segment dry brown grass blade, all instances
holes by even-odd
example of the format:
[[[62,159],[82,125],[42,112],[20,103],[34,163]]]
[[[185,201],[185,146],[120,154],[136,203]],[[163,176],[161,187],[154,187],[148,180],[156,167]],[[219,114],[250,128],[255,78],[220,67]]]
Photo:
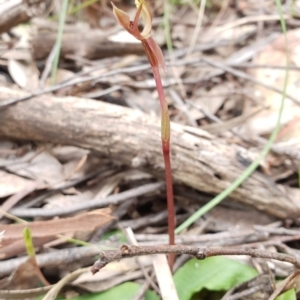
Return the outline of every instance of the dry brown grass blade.
[[[84,269],[79,269],[69,274],[63,278],[49,290],[47,294],[43,297],[43,300],[55,300],[58,294],[63,287],[65,285],[70,282],[74,280],[80,275],[90,269],[88,268],[82,268]]]
[[[48,286],[44,287],[30,289],[22,290],[0,290],[0,297],[4,299],[20,299],[37,297],[41,295],[43,295],[53,286]]]
[[[153,264],[156,276],[160,289],[162,297],[163,300],[178,300],[178,297],[176,289],[173,280],[171,271],[168,265],[168,262],[165,254],[157,254],[153,256]]]

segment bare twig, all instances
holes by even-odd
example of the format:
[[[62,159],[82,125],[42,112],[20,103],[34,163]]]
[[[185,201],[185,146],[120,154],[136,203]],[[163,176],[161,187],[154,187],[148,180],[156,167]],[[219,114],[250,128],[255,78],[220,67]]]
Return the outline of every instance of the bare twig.
[[[290,236],[294,236],[298,234],[298,235],[300,234],[300,230],[288,229],[282,227],[278,228],[274,228],[266,226],[255,225],[254,228],[255,230],[263,232],[266,232],[270,234],[281,235]]]
[[[255,84],[257,84],[268,89],[278,93],[282,95],[283,91],[282,90],[278,88],[264,83],[252,77],[241,71],[240,71],[228,66],[228,65],[213,61],[202,57],[201,60],[209,65],[210,65],[223,70],[235,76],[249,81]],[[286,99],[287,98],[291,100],[295,103],[299,105],[300,101],[296,98],[290,95],[286,95]]]
[[[182,112],[186,117],[189,125],[197,127],[197,123],[191,116],[188,108],[186,104],[177,92],[173,88],[169,88],[169,93],[173,100],[175,104]]]
[[[241,26],[247,24],[256,22],[261,21],[279,21],[281,18],[282,17],[277,14],[275,15],[265,15],[251,16],[247,16],[243,18],[240,18],[230,23],[229,23],[224,26],[220,28],[219,32],[228,30],[235,27]],[[283,18],[287,20],[292,18],[292,16],[290,15],[283,15]]]
[[[120,250],[105,251],[100,253],[100,259],[96,261],[90,272],[94,274],[98,272],[110,262],[117,261],[123,258],[134,257],[145,255],[164,254],[168,254],[172,253],[180,255],[185,254],[191,255],[200,260],[210,257],[214,256],[229,255],[245,255],[257,258],[273,259],[276,260],[290,263],[294,265],[295,267],[300,268],[300,261],[297,257],[290,255],[268,251],[254,249],[246,247],[240,249],[234,248],[213,248],[203,247],[205,248],[187,246],[183,245],[169,245],[147,246],[135,246],[123,245]]]
[[[138,300],[145,299],[145,294],[147,291],[150,285],[148,281],[145,281],[139,290],[134,296],[132,300]]]
[[[81,210],[92,209],[96,208],[105,207],[112,204],[116,205],[129,199],[143,195],[147,193],[154,192],[162,188],[164,184],[163,182],[158,182],[144,185],[136,188],[131,189],[121,193],[109,196],[105,199],[101,198],[91,200],[87,202],[75,204],[72,206],[64,208],[56,208],[47,210],[40,208],[16,208],[11,210],[11,214],[21,217],[49,217],[60,216],[69,214],[77,212]]]
[[[65,249],[48,252],[50,253],[37,254],[36,257],[37,262],[40,268],[52,266],[59,266],[64,265],[87,258],[91,258],[98,254],[102,246],[83,246],[81,247]],[[23,263],[28,259],[25,255],[24,257],[20,257],[2,261],[0,261],[0,277],[4,276],[9,275]]]
[[[134,230],[139,229],[143,227],[154,225],[156,225],[156,226],[163,222],[165,222],[167,219],[167,210],[165,210],[163,211],[158,213],[152,214],[146,215],[148,216],[137,218],[139,219],[127,220],[119,222],[120,227],[126,228],[124,227],[129,227]],[[166,239],[167,241],[167,236]]]
[[[234,294],[235,295],[230,295],[223,298],[220,300],[238,300],[243,298],[244,297],[252,295],[255,293],[256,293],[261,290],[265,287],[265,284],[261,284],[250,288],[238,293]]]
[[[286,66],[275,65],[263,64],[244,63],[239,63],[241,64],[235,63],[228,63],[227,65],[231,67],[238,68],[260,68],[271,69],[275,69],[284,71],[286,70]],[[289,70],[294,70],[299,71],[300,69],[300,67],[298,66],[289,66]]]
[[[151,276],[143,265],[142,261],[137,256],[137,261],[141,269],[146,280],[156,293],[160,294],[160,291],[158,287]],[[130,229],[129,227],[125,229],[125,232],[127,239],[132,245],[136,245],[137,246],[138,244],[136,240],[133,232],[131,228]]]
[[[258,232],[251,230],[240,230],[242,231],[230,232],[232,231],[225,232],[221,232],[212,234],[198,235],[193,235],[189,234],[183,235],[177,235],[175,240],[177,244],[196,244],[215,246],[223,246],[236,245],[244,243],[248,243],[256,241],[263,241],[268,240],[269,234],[262,231]],[[168,238],[167,234],[136,234],[135,236],[139,243],[147,243],[153,245],[157,245],[167,243]]]
[[[52,66],[55,56],[57,47],[56,44],[54,44],[50,52],[46,61],[45,67],[42,74],[39,84],[39,88],[42,90],[48,77],[51,71]]]
[[[200,7],[198,13],[198,15],[194,31],[193,33],[191,42],[189,48],[187,52],[187,55],[191,54],[193,52],[198,39],[202,24],[203,21],[205,8],[206,4],[206,0],[201,0],[200,3]]]
[[[100,79],[118,74],[123,73],[128,73],[145,70],[151,68],[147,65],[140,65],[142,66],[137,66],[115,70],[113,70],[101,75],[89,76],[72,80],[73,81],[67,81],[50,87],[43,90],[38,90],[30,94],[16,98],[8,99],[0,102],[0,109],[16,103],[19,102],[31,99],[33,97],[42,95],[57,91],[59,89],[75,85],[80,84],[91,81],[96,81],[93,83],[95,83]]]

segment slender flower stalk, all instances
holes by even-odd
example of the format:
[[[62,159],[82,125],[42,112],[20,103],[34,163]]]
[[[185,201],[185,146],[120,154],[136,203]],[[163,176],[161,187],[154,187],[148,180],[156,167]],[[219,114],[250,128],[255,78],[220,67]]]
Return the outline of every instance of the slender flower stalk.
[[[114,14],[120,25],[136,38],[141,41],[151,66],[157,89],[161,108],[161,130],[162,150],[164,158],[167,196],[168,216],[168,224],[169,244],[174,246],[175,242],[174,230],[175,232],[175,216],[173,191],[172,174],[170,156],[170,121],[167,102],[166,101],[159,69],[161,66],[165,71],[166,69],[164,58],[160,48],[151,36],[152,24],[152,15],[149,7],[145,0],[135,0],[137,11],[134,18],[134,21],[130,21],[129,15],[123,11],[119,9],[112,3]],[[169,263],[171,270],[172,270],[175,257],[173,253],[169,255]],[[143,30],[140,32],[138,28],[138,22],[140,18],[143,20],[144,26]]]

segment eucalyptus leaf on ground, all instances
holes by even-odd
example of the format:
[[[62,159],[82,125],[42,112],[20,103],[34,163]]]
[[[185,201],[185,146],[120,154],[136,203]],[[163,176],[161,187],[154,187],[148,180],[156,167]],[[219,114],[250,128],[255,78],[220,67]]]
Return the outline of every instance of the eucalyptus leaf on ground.
[[[190,300],[193,294],[200,291],[205,288],[212,291],[226,291],[239,284],[253,278],[258,274],[255,269],[239,262],[225,257],[211,257],[201,261],[195,259],[191,259],[176,272],[174,276],[174,281],[178,294],[180,300]]]

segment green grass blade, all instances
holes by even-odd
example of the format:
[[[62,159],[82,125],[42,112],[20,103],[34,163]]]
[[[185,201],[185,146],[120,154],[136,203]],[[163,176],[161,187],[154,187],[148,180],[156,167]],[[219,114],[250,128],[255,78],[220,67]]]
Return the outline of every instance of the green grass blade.
[[[60,54],[62,39],[67,11],[69,0],[63,0],[62,9],[60,15],[59,21],[59,25],[57,35],[55,47],[56,48],[55,52],[56,52],[52,66],[51,75],[51,84],[54,85],[56,81],[56,78],[58,65]]]
[[[168,52],[170,56],[173,51],[173,47],[171,35],[170,22],[170,12],[172,5],[169,1],[170,0],[165,0],[164,3],[164,15],[163,20],[164,26],[164,30],[166,41]]]
[[[254,172],[261,162],[266,156],[270,150],[273,144],[280,129],[280,125],[283,112],[287,89],[288,84],[289,62],[288,43],[286,33],[286,24],[284,19],[281,5],[280,0],[275,0],[280,17],[281,28],[285,38],[286,54],[286,66],[284,84],[283,92],[278,115],[275,127],[267,143],[257,159],[241,174],[239,178],[238,178],[226,189],[201,208],[178,227],[175,231],[176,235],[191,225],[202,216],[217,205],[233,192],[237,188]]]
[[[88,1],[83,2],[77,6],[73,7],[70,11],[68,11],[67,15],[75,14],[76,13],[89,6],[99,1],[97,0],[86,0]]]

